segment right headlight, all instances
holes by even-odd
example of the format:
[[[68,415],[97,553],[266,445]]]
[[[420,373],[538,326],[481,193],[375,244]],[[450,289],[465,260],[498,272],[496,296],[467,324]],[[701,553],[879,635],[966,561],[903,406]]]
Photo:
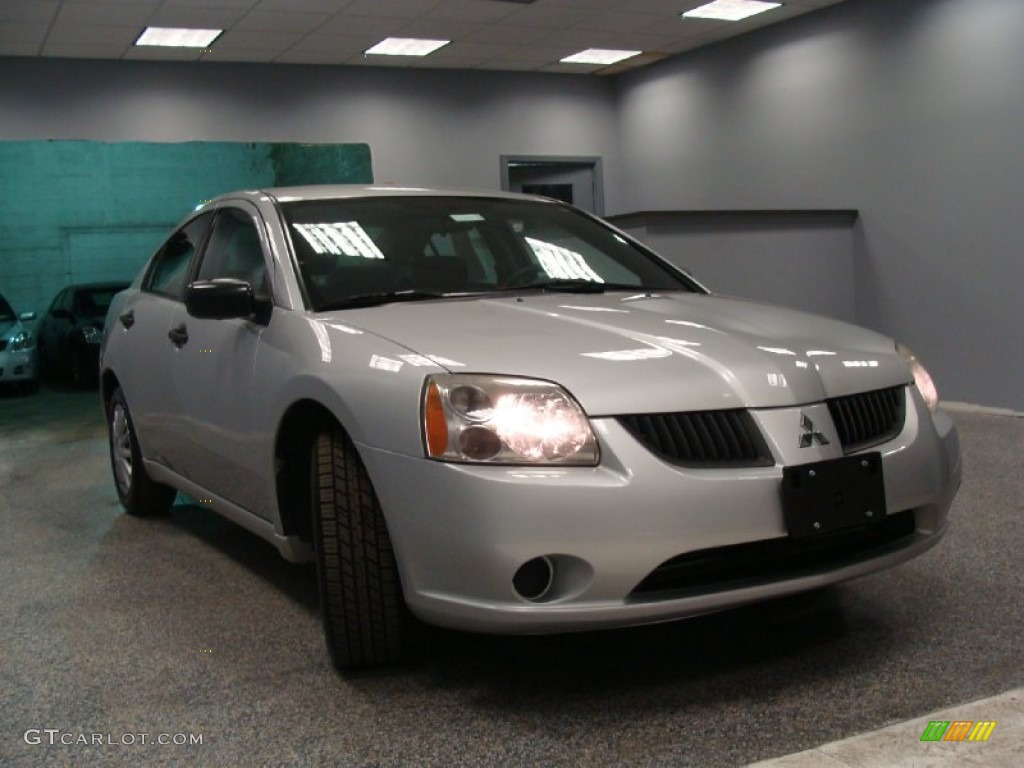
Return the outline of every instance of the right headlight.
[[[23,330],[13,336],[11,340],[11,347],[12,351],[19,351],[32,348],[34,345],[34,338],[32,333],[27,330]]]
[[[596,466],[599,456],[597,442],[585,413],[577,402],[560,386],[546,381],[514,377],[465,374],[437,374],[426,377],[422,405],[424,440],[427,457],[439,460],[480,463]]]
[[[917,387],[921,394],[930,412],[934,414],[937,410],[939,398],[934,382],[925,367],[912,351],[904,345],[896,342],[896,351],[911,370]]]

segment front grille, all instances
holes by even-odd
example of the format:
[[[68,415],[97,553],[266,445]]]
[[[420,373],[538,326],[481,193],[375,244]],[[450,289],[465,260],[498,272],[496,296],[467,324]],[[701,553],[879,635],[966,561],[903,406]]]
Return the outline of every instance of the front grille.
[[[706,467],[728,467],[771,466],[775,462],[753,419],[747,411],[740,409],[619,416],[618,420],[634,437],[664,461],[681,466]]]
[[[893,438],[902,431],[905,418],[905,389],[901,386],[827,400],[827,404],[845,453],[849,453],[879,444]]]
[[[898,549],[912,541],[915,533],[914,513],[908,510],[888,516],[878,523],[847,529],[819,537],[781,538],[701,550],[677,556],[665,562],[649,574],[629,595],[634,600],[666,599],[780,581],[835,569]]]

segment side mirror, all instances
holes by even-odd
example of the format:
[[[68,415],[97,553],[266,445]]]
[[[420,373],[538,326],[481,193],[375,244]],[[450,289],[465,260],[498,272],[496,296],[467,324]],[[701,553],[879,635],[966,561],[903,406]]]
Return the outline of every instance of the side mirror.
[[[254,313],[255,307],[252,286],[248,283],[239,279],[223,278],[219,279],[196,281],[187,286],[185,298],[186,308],[189,315],[201,319],[225,319],[247,317]]]
[[[19,319],[23,321],[31,321],[36,319],[36,312],[24,312],[19,314]]]

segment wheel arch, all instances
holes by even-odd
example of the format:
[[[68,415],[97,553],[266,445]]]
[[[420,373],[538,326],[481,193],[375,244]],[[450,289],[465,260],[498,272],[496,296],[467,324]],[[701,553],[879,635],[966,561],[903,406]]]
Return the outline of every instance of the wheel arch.
[[[120,385],[117,377],[111,369],[104,369],[101,374],[100,379],[100,388],[101,398],[105,413],[108,409],[109,402],[114,392]]]
[[[311,491],[312,451],[317,435],[329,428],[345,429],[333,412],[320,402],[312,399],[302,399],[289,406],[279,422],[274,447],[276,497],[282,531],[284,536],[297,536],[304,542],[313,543],[312,521],[309,512],[312,502]]]

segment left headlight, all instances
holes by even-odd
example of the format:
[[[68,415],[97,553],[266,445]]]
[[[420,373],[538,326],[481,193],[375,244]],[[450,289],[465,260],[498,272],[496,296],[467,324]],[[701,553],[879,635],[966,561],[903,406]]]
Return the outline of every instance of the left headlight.
[[[896,343],[896,350],[900,357],[909,367],[914,377],[915,383],[931,413],[936,413],[939,399],[936,387],[926,368],[911,350],[901,343]]]
[[[12,351],[18,351],[28,349],[34,347],[34,335],[29,331],[25,330],[19,332],[12,337],[11,342],[11,347]]]
[[[526,378],[464,374],[437,374],[426,377],[422,405],[424,441],[427,457],[440,460],[479,463],[595,466],[599,458],[597,442],[585,413],[568,392],[554,383]]]

